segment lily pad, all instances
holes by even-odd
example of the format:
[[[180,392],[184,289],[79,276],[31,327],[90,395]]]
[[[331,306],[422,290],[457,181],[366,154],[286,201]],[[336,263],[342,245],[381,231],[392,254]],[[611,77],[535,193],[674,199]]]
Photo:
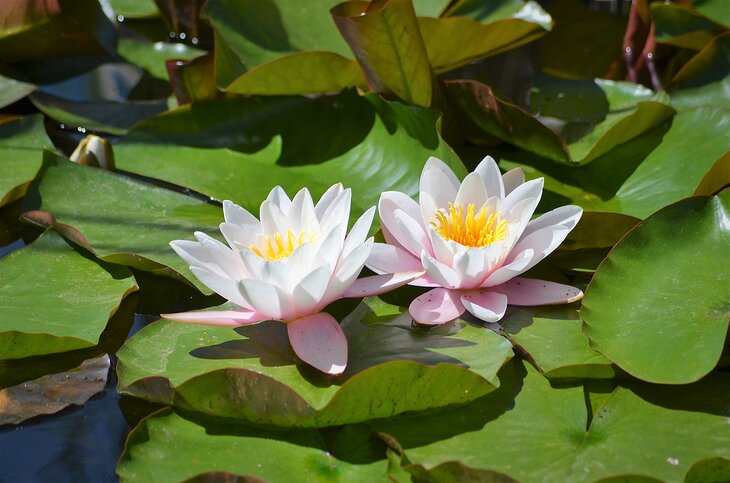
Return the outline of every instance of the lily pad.
[[[165,62],[170,59],[183,60],[189,60],[205,54],[205,51],[180,43],[156,42],[155,43],[131,39],[120,39],[117,51],[119,55],[131,63],[143,68],[155,77],[164,80],[168,80],[168,74]]]
[[[0,75],[0,108],[5,107],[23,98],[35,90],[36,86],[30,83],[22,82],[12,78]]]
[[[176,255],[169,246],[169,240],[193,238],[193,231],[199,230],[215,234],[222,219],[222,209],[189,196],[101,169],[77,165],[59,156],[46,152],[43,169],[30,191],[25,203],[25,210],[39,209],[52,215],[31,213],[24,216],[41,225],[54,226],[77,243],[84,246],[103,260],[185,280],[183,273],[204,293],[211,294],[210,290],[192,277],[185,262]]]
[[[90,397],[104,389],[110,364],[109,356],[105,355],[87,360],[77,367],[71,370],[47,375],[21,384],[0,390],[0,425],[7,424],[16,424],[27,419],[38,415],[55,413],[71,405],[80,405],[86,402]]]
[[[353,189],[353,217],[377,204],[381,192],[394,189],[414,196],[418,191],[418,181],[423,165],[430,155],[444,160],[460,177],[467,173],[458,158],[440,137],[437,130],[438,112],[384,101],[373,95],[362,97],[351,91],[335,97],[312,100],[300,97],[232,99],[203,102],[183,107],[142,123],[127,137],[115,146],[116,163],[119,168],[191,188],[221,200],[230,199],[256,214],[271,188],[280,184],[290,195],[307,186],[315,199],[337,181]]]
[[[553,306],[551,307],[515,307],[504,319],[502,329],[508,339],[527,356],[545,376],[554,379],[570,379],[585,378],[608,379],[616,376],[616,369],[607,358],[590,348],[588,338],[581,330],[582,323],[578,315],[577,306]]]
[[[428,331],[412,327],[412,318],[399,307],[388,305],[376,299],[366,299],[343,323],[343,329],[350,342],[348,368],[341,377],[329,378],[299,362],[288,343],[285,324],[273,321],[235,329],[189,325],[165,321],[159,321],[145,328],[129,340],[119,353],[119,392],[212,415],[281,426],[316,427],[337,425],[390,416],[404,412],[428,409],[469,402],[495,389],[499,383],[496,377],[498,370],[512,355],[510,344],[494,332],[459,321],[440,329]]]
[[[43,149],[52,149],[53,145],[47,136],[44,128],[42,116],[28,116],[20,119],[0,124],[0,164],[3,174],[0,178],[0,206],[7,204],[23,196],[30,182],[34,178],[41,166],[43,155]]]
[[[123,481],[223,481],[218,478],[195,477],[225,475],[224,481],[320,481],[324,482],[379,481],[386,479],[387,461],[383,458],[379,461],[360,464],[338,459],[329,452],[324,436],[314,430],[297,430],[293,432],[269,431],[203,418],[187,419],[178,413],[165,409],[144,420],[130,435],[117,471]]]
[[[81,250],[71,246],[55,232],[48,231],[32,244],[14,252],[0,260],[0,306],[4,307],[0,315],[0,359],[15,359],[91,347],[99,344],[102,332],[125,296],[137,289],[131,274],[124,268],[100,263]]]
[[[587,406],[589,391],[580,386],[555,388],[533,368],[527,366],[527,374],[514,401],[498,401],[495,393],[459,410],[428,417],[408,418],[372,425],[372,429],[385,434],[389,440],[403,449],[407,464],[405,469],[424,478],[455,462],[463,466],[464,474],[474,477],[485,471],[497,471],[522,482],[557,481],[681,481],[696,462],[730,457],[730,429],[727,424],[727,406],[730,396],[724,389],[730,381],[727,374],[718,373],[690,386],[659,387],[640,383],[618,388],[599,399],[601,404]]]
[[[592,346],[633,376],[652,382],[682,384],[695,381],[707,374],[715,367],[723,350],[730,314],[730,260],[724,255],[729,248],[730,189],[716,196],[689,198],[660,210],[630,232],[613,250],[597,271],[587,290],[581,313]]]

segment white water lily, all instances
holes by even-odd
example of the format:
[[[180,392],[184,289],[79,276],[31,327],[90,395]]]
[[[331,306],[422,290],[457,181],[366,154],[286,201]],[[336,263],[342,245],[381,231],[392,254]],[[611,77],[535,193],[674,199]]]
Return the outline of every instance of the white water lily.
[[[434,288],[413,300],[408,310],[417,323],[438,324],[449,322],[467,311],[483,321],[496,322],[502,318],[508,304],[527,306],[569,303],[580,299],[584,294],[577,288],[552,282],[518,277],[556,249],[578,222],[583,210],[576,206],[562,206],[530,221],[542,195],[543,178],[525,182],[524,173],[519,167],[502,175],[493,159],[488,156],[460,183],[448,166],[436,158],[430,158],[424,167],[420,181],[419,204],[401,192],[385,192],[381,196],[378,208],[386,244],[375,243],[366,265],[376,273],[425,270],[425,275],[414,280],[410,284]]]
[[[362,297],[381,293],[409,282],[422,273],[385,274],[357,279],[373,247],[373,238],[367,238],[374,214],[374,207],[366,211],[347,234],[352,192],[337,183],[326,192],[315,206],[308,190],[303,189],[291,200],[281,187],[274,188],[260,207],[260,221],[243,208],[230,201],[223,201],[225,222],[219,226],[227,245],[201,232],[194,233],[198,241],[176,240],[169,244],[188,263],[193,274],[210,289],[242,308],[238,310],[192,312],[162,315],[167,319],[191,323],[230,326],[246,325],[268,320],[279,320],[287,323],[289,339],[293,349],[300,359],[325,373],[338,374],[344,371],[347,360],[347,341],[339,324],[332,316],[322,311],[329,303],[344,297]]]

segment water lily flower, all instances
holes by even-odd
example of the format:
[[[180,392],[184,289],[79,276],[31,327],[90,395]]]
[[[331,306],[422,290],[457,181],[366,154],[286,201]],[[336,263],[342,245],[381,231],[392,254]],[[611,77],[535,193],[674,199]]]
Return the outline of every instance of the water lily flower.
[[[525,306],[569,303],[581,299],[583,294],[579,289],[558,283],[525,278],[518,276],[537,264],[556,248],[576,225],[582,214],[582,208],[575,206],[562,206],[530,221],[542,195],[543,178],[525,182],[524,173],[519,167],[502,175],[493,159],[488,156],[461,183],[447,165],[436,158],[430,158],[424,167],[420,180],[419,204],[403,193],[390,191],[382,194],[379,203],[379,214],[386,244],[375,243],[366,265],[376,273],[425,270],[425,274],[409,284],[433,288],[412,301],[408,310],[415,321],[424,324],[442,324],[459,317],[466,311],[487,322],[496,322],[502,318],[508,304]]]
[[[290,344],[301,360],[328,374],[340,374],[345,370],[347,359],[347,341],[339,323],[330,315],[322,311],[329,303],[344,297],[363,297],[384,292],[409,282],[423,272],[376,275],[357,279],[373,246],[373,238],[367,238],[374,214],[374,207],[366,211],[347,233],[352,191],[338,183],[327,190],[315,206],[307,188],[303,189],[291,200],[280,186],[275,187],[260,207],[260,221],[243,208],[230,201],[223,201],[224,222],[219,226],[227,245],[201,232],[194,233],[197,241],[183,240],[172,241],[170,245],[189,265],[192,272],[203,284],[241,308],[236,310],[191,312],[161,315],[167,319],[183,322],[224,326],[248,325],[267,320],[278,320],[287,323]]]

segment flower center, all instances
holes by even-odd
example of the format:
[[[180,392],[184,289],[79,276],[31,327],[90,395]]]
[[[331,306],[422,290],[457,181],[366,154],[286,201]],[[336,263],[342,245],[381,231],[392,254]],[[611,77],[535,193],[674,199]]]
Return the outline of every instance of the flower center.
[[[465,214],[462,206],[449,203],[449,210],[440,209],[436,214],[436,220],[431,223],[435,230],[446,239],[452,240],[467,247],[483,247],[505,239],[508,233],[508,226],[507,221],[501,218],[499,212],[493,212],[488,215],[485,206],[475,214],[475,204],[468,203]]]
[[[257,245],[250,245],[249,249],[257,255],[265,260],[271,261],[289,257],[297,248],[306,242],[311,241],[315,241],[316,235],[303,231],[297,235],[292,230],[288,230],[285,236],[278,232],[271,236],[267,236],[257,239]]]

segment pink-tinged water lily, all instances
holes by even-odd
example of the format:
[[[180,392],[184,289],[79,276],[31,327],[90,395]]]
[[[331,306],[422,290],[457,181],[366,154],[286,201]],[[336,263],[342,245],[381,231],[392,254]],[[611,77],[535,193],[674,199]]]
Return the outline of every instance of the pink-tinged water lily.
[[[168,319],[183,322],[228,326],[253,324],[266,320],[279,320],[287,323],[289,340],[299,359],[326,373],[337,374],[344,372],[347,360],[347,341],[339,324],[332,316],[322,311],[329,303],[344,297],[363,297],[381,293],[404,284],[421,275],[423,271],[397,274],[389,273],[357,279],[373,247],[373,238],[367,238],[374,214],[374,207],[366,211],[347,234],[351,197],[351,191],[337,184],[329,189],[315,206],[308,190],[303,189],[291,200],[281,187],[274,188],[260,207],[260,221],[243,208],[229,201],[223,203],[225,222],[220,225],[225,244],[201,232],[194,233],[198,241],[176,240],[169,244],[188,263],[193,274],[209,288],[241,308],[236,310],[192,312],[162,315]]]
[[[434,288],[413,300],[408,310],[417,323],[439,324],[451,321],[467,311],[486,322],[496,322],[502,318],[508,304],[525,306],[569,303],[580,299],[583,294],[576,288],[558,283],[518,277],[556,249],[581,218],[582,209],[576,206],[562,206],[530,221],[542,195],[543,178],[525,182],[524,173],[521,169],[514,169],[502,175],[493,159],[488,156],[460,183],[448,165],[433,157],[428,160],[421,174],[419,204],[401,192],[386,192],[381,195],[379,209],[382,229],[387,244],[375,243],[366,265],[376,273],[425,270],[425,274],[410,283],[414,285]]]

